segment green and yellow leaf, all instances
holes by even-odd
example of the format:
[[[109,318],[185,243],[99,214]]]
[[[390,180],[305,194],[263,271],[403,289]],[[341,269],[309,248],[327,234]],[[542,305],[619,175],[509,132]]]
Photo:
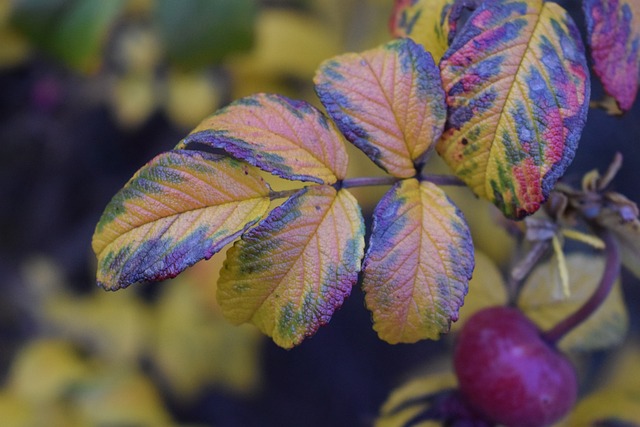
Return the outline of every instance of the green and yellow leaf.
[[[267,94],[256,94],[235,101],[203,121],[185,138],[181,141],[177,148],[183,148],[195,143],[226,150],[229,154],[276,175],[287,179],[332,184],[346,177],[348,159],[343,138],[333,123],[317,109],[305,101],[293,100],[281,95]]]
[[[518,299],[518,306],[543,330],[547,330],[580,308],[595,290],[598,285],[604,269],[604,258],[597,256],[576,253],[567,255],[566,262],[569,278],[569,297],[564,297],[557,262],[553,259],[535,269],[526,282]],[[622,343],[628,328],[628,316],[619,280],[605,301],[589,318],[566,335],[559,344],[562,349],[587,351],[607,348]]]
[[[203,259],[207,259],[262,218],[269,206],[269,188],[250,166],[229,158],[196,151],[178,150],[161,154],[142,167],[108,204],[95,230],[92,245],[98,259],[97,281],[100,286],[110,290],[122,288],[139,281],[155,281],[174,277],[189,266]]]
[[[374,327],[380,338],[390,343],[410,343],[425,339],[438,339],[441,333],[449,332],[451,322],[458,319],[458,312],[464,301],[474,266],[473,247],[468,227],[460,211],[455,207],[442,190],[432,183],[409,179],[398,183],[381,199],[374,212],[372,236],[364,264],[363,286],[367,307],[373,314]]]
[[[546,199],[556,181],[564,172],[573,158],[586,118],[590,89],[589,73],[579,32],[569,15],[556,2],[500,0],[483,3],[469,18],[444,55],[440,65],[448,108],[447,128],[436,148],[458,177],[465,181],[476,194],[493,202],[508,218],[521,218],[536,211]]]
[[[362,53],[351,53],[339,56],[324,62],[318,70],[314,80],[317,93],[328,113],[349,141],[358,147],[377,164],[392,175],[404,178],[415,176],[428,151],[440,137],[444,128],[446,109],[439,71],[430,54],[410,39],[401,39]]]
[[[435,61],[438,62],[448,47],[449,26],[448,15],[455,0],[395,0],[394,7],[389,22],[390,32],[397,37],[409,37],[424,46],[426,50],[432,54]]]
[[[364,250],[364,224],[357,202],[347,190],[336,190],[330,186],[312,186],[302,190],[271,212],[268,218],[244,235],[229,251],[219,281],[217,294],[219,303],[226,318],[237,324],[250,321],[282,347],[289,348],[299,344],[305,337],[313,334],[321,326],[328,323],[335,310],[341,306],[357,279]]]

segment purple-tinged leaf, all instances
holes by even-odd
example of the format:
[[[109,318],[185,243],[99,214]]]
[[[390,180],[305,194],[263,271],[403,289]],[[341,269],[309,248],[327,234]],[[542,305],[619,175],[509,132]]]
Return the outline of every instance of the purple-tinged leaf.
[[[586,119],[590,89],[589,73],[579,32],[567,12],[558,5],[550,2],[498,0],[484,3],[474,11],[443,57],[440,66],[448,107],[447,128],[436,148],[458,177],[465,181],[476,194],[493,202],[508,218],[521,218],[538,210],[557,180],[564,172],[573,158]]]
[[[587,35],[593,60],[593,67],[596,74],[601,80],[606,92],[614,98],[622,112],[630,109],[635,99],[638,89],[640,74],[640,0],[584,0],[583,5],[587,26]]]
[[[374,327],[381,339],[391,343],[410,343],[425,339],[437,339],[441,333],[448,332],[452,321],[457,320],[459,310],[463,303],[474,266],[474,251],[469,229],[461,213],[440,188],[431,183],[408,179],[398,183],[381,199],[374,212],[372,236],[364,264],[363,286],[367,306],[373,315]]]
[[[280,95],[266,94],[257,94],[237,100],[201,122],[188,136],[181,141],[177,148],[183,148],[191,144],[198,143],[225,150],[231,155],[276,175],[287,179],[332,184],[346,176],[348,158],[343,138],[332,122],[318,110],[307,102],[294,100]]]
[[[186,268],[203,259],[207,259],[263,217],[270,205],[269,188],[253,168],[234,159],[196,151],[177,150],[160,154],[139,170],[108,204],[95,230],[92,245],[98,259],[97,280],[99,285],[109,290],[115,290],[140,281],[155,281],[174,277]]]
[[[417,165],[424,161],[425,155],[442,133],[446,116],[446,109],[439,71],[429,53],[410,39],[399,39],[377,48],[361,53],[352,53],[339,56],[324,62],[317,72],[314,80],[317,92],[327,111],[345,136],[365,153],[377,164],[392,175],[404,178],[415,176]]]
[[[393,10],[389,20],[389,28],[392,35],[396,37],[409,37],[418,43],[422,44],[426,50],[432,54],[435,61],[438,62],[448,47],[449,25],[448,15],[456,0],[395,0]]]
[[[283,348],[289,348],[298,344],[307,336],[314,334],[319,327],[327,323],[349,294],[357,279],[364,251],[364,223],[356,199],[346,190],[337,190],[330,185],[307,187],[278,207],[262,222],[243,236],[229,251],[219,279],[217,297],[225,317],[234,323],[251,322]]]

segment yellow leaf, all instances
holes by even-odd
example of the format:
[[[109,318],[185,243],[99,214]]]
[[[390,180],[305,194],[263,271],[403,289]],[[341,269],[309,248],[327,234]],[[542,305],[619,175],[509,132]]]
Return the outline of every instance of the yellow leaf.
[[[429,406],[427,402],[411,405],[403,409],[398,410],[404,403],[447,389],[456,387],[456,380],[453,373],[447,372],[448,373],[432,374],[418,377],[395,389],[382,406],[380,415],[375,423],[375,427],[398,427],[405,426],[405,423],[422,411],[426,410]],[[441,423],[433,421],[424,421],[418,424],[412,424],[412,427],[440,427]]]
[[[505,305],[508,299],[505,282],[500,271],[495,264],[487,255],[480,251],[475,250],[475,267],[472,278],[469,283],[469,291],[460,310],[459,320],[452,324],[452,332],[458,331],[469,317],[479,310],[493,306],[498,306]]]
[[[563,295],[556,261],[552,260],[541,265],[533,271],[524,286],[518,300],[518,306],[543,330],[549,329],[578,309],[592,294],[598,285],[604,269],[603,257],[577,253],[566,256],[566,262],[569,273],[569,283],[570,295],[567,299]],[[561,348],[572,350],[592,350],[605,348],[621,343],[628,328],[628,318],[619,281],[604,302],[588,319],[565,336],[559,343]]]
[[[471,231],[475,249],[481,251],[488,256],[499,266],[504,266],[508,264],[513,256],[516,246],[516,241],[508,231],[506,225],[510,223],[493,204],[483,199],[476,197],[468,187],[452,187],[443,188],[446,193],[465,215]],[[450,169],[439,156],[433,156],[429,161],[425,169],[431,173],[440,174],[450,174]]]
[[[568,420],[567,425],[573,427],[593,427],[597,421],[613,420],[630,423],[640,424],[640,390],[607,388],[596,392],[581,400],[574,412]]]
[[[143,74],[130,74],[116,80],[111,91],[111,104],[115,117],[119,124],[125,128],[135,128],[143,124],[155,110],[158,102],[156,84],[154,77],[151,73],[145,73]]]
[[[191,399],[206,386],[214,384],[236,393],[249,393],[255,390],[260,382],[260,352],[262,337],[256,329],[249,326],[238,327],[230,325],[212,305],[215,294],[217,272],[210,277],[204,277],[203,267],[199,266],[184,273],[173,283],[164,287],[157,303],[155,317],[154,345],[151,356],[162,375],[169,383],[173,394],[182,399]],[[213,266],[219,266],[224,258],[223,253],[213,258]]]
[[[595,422],[608,419],[640,425],[640,371],[638,367],[640,363],[640,344],[637,339],[628,341],[607,364],[603,383],[601,387],[580,401],[567,423],[567,427],[593,427]]]
[[[87,296],[83,297],[77,297],[64,294],[55,295],[45,301],[41,311],[44,322],[51,326],[57,333],[77,343],[82,343],[89,346],[94,353],[107,360],[122,363],[132,363],[138,360],[147,349],[151,324],[150,309],[135,292],[117,293],[106,293],[101,290],[97,290]]]
[[[30,404],[28,400],[13,393],[6,391],[0,391],[0,418],[4,427],[29,427],[34,425],[37,417],[35,413],[35,409],[33,404]]]
[[[173,70],[169,75],[167,83],[167,94],[165,102],[165,110],[170,119],[177,125],[183,128],[188,129],[194,127],[206,117],[210,115],[220,107],[221,96],[219,85],[212,77],[203,72],[181,72]]]
[[[273,9],[263,9],[259,16],[256,25],[255,46],[249,54],[237,57],[229,61],[233,68],[249,68],[259,73],[274,76],[293,76],[306,80],[310,80],[320,62],[339,53],[342,49],[339,35],[317,19],[298,12]]]
[[[11,366],[7,383],[8,389],[34,403],[50,401],[60,396],[89,375],[90,371],[89,367],[71,344],[61,340],[49,339],[38,339],[30,342],[18,352]]]
[[[144,375],[134,370],[123,369],[116,365],[109,367],[89,381],[85,382],[73,395],[73,401],[79,413],[85,421],[85,426],[168,426],[173,424],[160,395],[151,381]]]

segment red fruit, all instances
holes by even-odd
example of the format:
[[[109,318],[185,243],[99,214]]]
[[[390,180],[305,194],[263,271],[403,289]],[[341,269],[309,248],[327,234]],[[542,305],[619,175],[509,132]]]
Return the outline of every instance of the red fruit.
[[[518,310],[506,307],[495,307],[480,311],[467,320],[458,337],[454,353],[454,364],[461,394],[469,406],[489,422],[514,427],[536,427],[547,426],[561,419],[574,405],[577,393],[577,379],[575,371],[568,359],[541,338],[541,330]]]

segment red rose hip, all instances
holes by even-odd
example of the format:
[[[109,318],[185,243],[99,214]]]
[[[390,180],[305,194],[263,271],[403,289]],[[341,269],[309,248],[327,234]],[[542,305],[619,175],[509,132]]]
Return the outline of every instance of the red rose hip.
[[[537,326],[517,309],[505,307],[493,307],[481,311],[469,318],[458,336],[454,352],[454,365],[461,393],[467,404],[487,421],[512,427],[539,427],[551,425],[568,413],[576,401],[577,389],[577,379],[575,371],[569,360],[555,348],[544,341]]]

